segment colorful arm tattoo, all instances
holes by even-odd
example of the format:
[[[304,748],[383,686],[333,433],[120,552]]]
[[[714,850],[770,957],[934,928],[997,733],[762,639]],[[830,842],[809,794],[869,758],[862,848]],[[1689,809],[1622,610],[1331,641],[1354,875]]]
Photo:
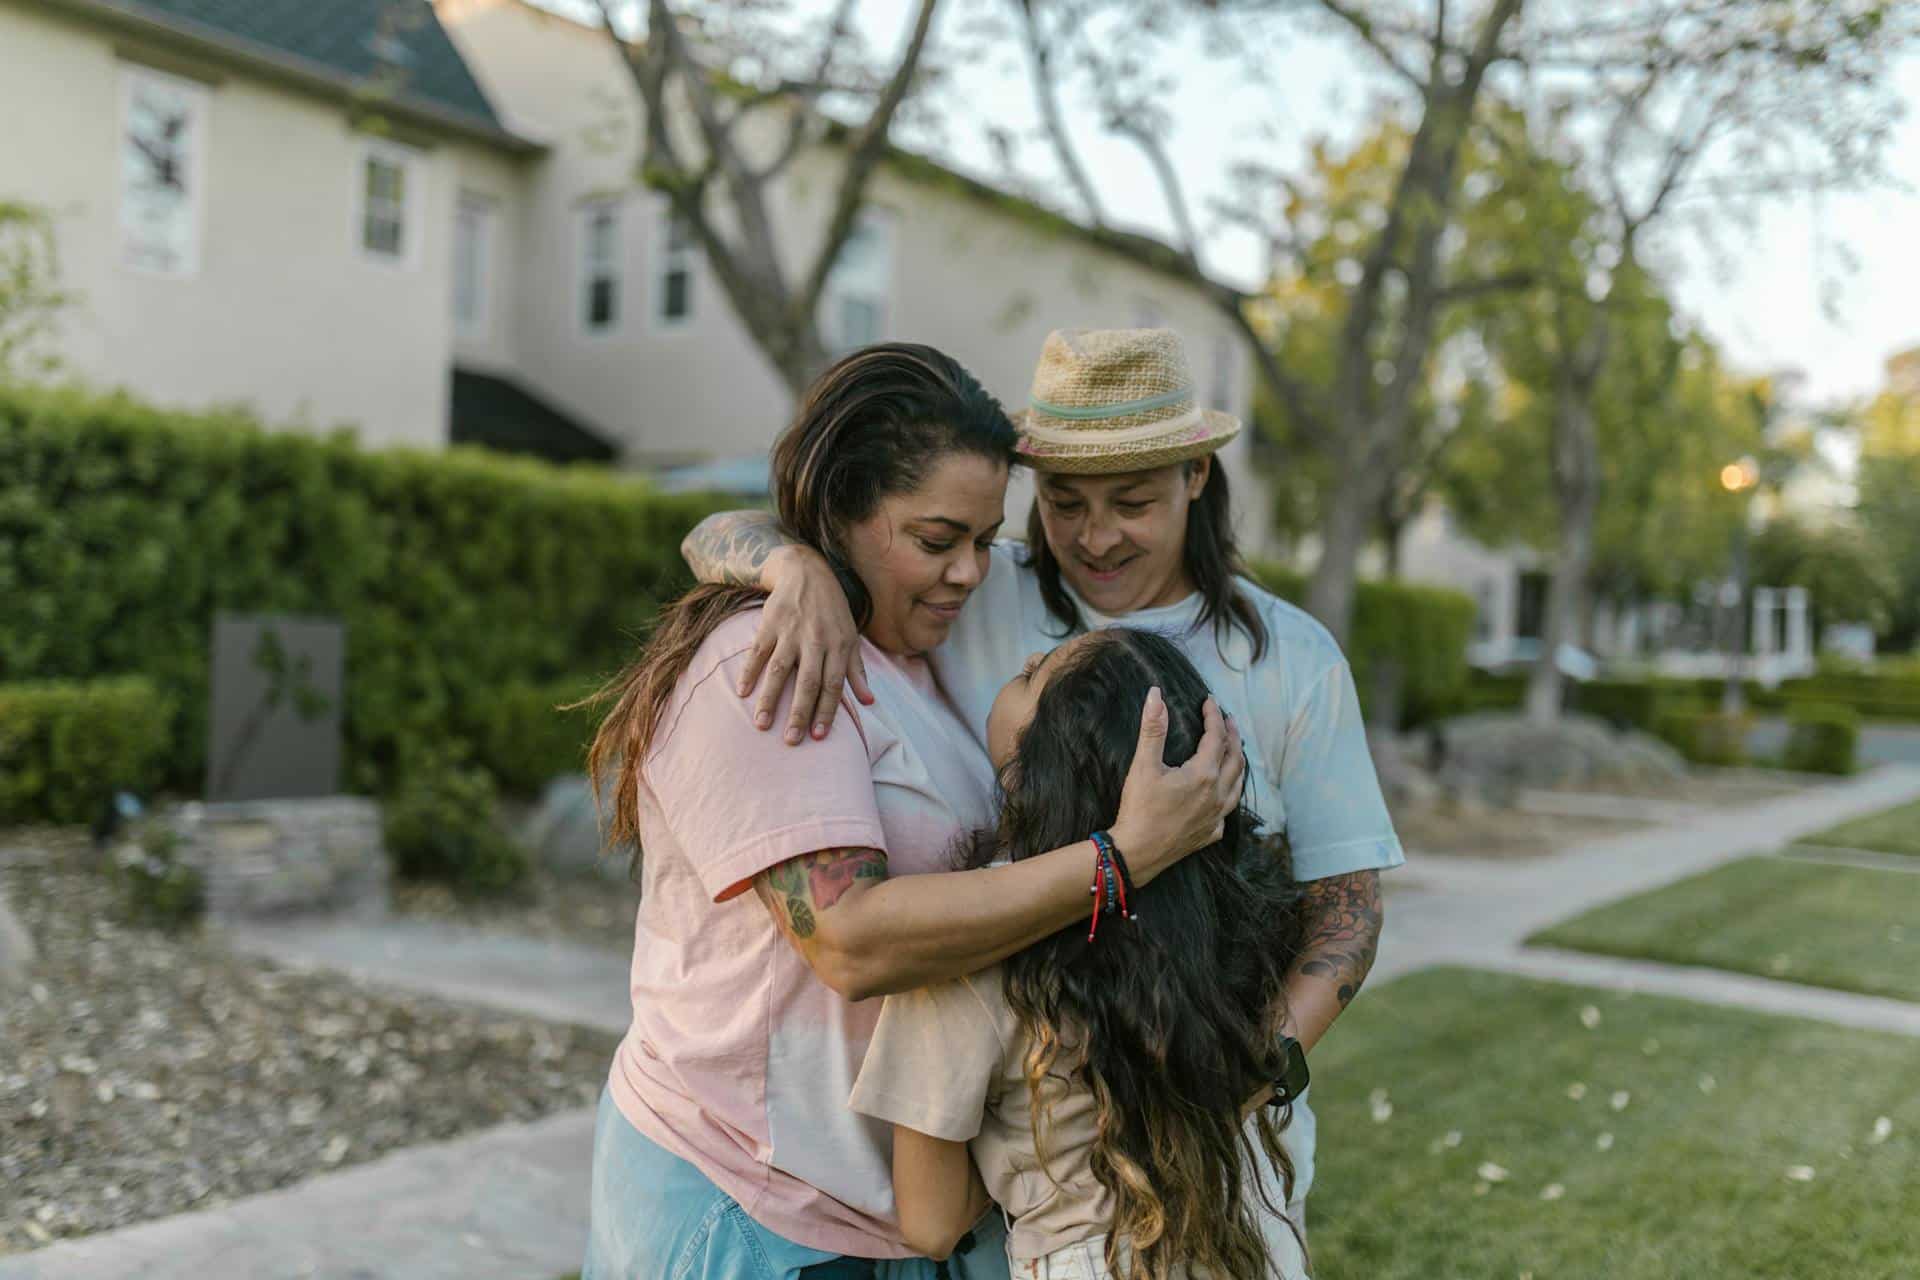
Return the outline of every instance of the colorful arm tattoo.
[[[1336,983],[1340,1006],[1348,1005],[1363,984],[1375,960],[1383,921],[1378,872],[1367,870],[1304,883],[1307,939],[1297,969],[1300,973]]]
[[[776,920],[797,942],[811,940],[817,931],[820,913],[835,907],[858,882],[884,880],[887,876],[886,854],[873,848],[828,849],[793,858],[756,876],[753,886]]]

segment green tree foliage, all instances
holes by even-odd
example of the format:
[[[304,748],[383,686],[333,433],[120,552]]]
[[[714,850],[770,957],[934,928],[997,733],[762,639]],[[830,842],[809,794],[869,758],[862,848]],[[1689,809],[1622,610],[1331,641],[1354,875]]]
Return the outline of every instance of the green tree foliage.
[[[1753,539],[1750,555],[1754,582],[1771,586],[1800,586],[1808,589],[1816,632],[1830,623],[1857,623],[1871,625],[1878,633],[1887,630],[1899,605],[1900,584],[1895,565],[1872,543],[1858,523],[1840,520],[1816,522],[1788,513],[1771,518]]]
[[[1894,579],[1889,611],[1882,639],[1887,648],[1900,653],[1920,649],[1920,453],[1901,455],[1870,454],[1862,458],[1858,480],[1859,498],[1856,510],[1867,544]]]

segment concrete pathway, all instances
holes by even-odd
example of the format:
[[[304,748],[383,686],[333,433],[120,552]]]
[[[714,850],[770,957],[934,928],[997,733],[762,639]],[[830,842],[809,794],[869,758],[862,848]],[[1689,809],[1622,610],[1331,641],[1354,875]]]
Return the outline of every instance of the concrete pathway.
[[[1920,857],[1878,851],[1800,843],[1781,850],[1781,856],[1795,860],[1916,874],[1920,874]]]
[[[628,957],[612,950],[552,940],[533,939],[444,923],[395,918],[362,924],[311,924],[244,928],[229,934],[235,948],[295,967],[335,969],[368,981],[541,1018],[623,1033],[631,1019]]]
[[[0,1280],[202,1280],[230,1276],[327,1280],[545,1280],[578,1267],[585,1233],[593,1113],[581,1110],[403,1153],[239,1202],[0,1260]],[[1543,859],[1525,861],[1420,857],[1388,877],[1388,926],[1374,982],[1438,963],[1459,963],[1611,988],[1624,987],[1920,1035],[1920,1007],[1752,978],[1522,948],[1526,935],[1594,905],[1680,878],[1743,854],[1768,851],[1835,823],[1920,797],[1920,768],[1891,768],[1822,790],[1659,829],[1593,841]],[[248,930],[235,936],[236,946],[283,962],[345,969],[371,981],[615,1031],[627,1026],[626,965],[614,952],[401,920],[367,926]]]
[[[1476,966],[1562,983],[1661,995],[1920,1038],[1920,1004],[1702,968],[1587,954],[1532,946],[1481,958]]]
[[[408,1149],[363,1165],[210,1210],[189,1213],[0,1259],[0,1280],[387,1280],[548,1280],[579,1268],[585,1244],[593,1112],[575,1111],[446,1143]]]

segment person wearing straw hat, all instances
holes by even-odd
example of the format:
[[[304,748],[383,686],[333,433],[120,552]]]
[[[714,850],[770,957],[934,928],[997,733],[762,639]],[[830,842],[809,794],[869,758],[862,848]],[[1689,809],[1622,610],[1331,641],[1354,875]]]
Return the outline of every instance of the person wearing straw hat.
[[[1247,804],[1287,837],[1307,899],[1307,942],[1289,973],[1287,1034],[1308,1055],[1356,994],[1371,967],[1383,919],[1377,874],[1405,861],[1369,756],[1350,667],[1335,641],[1317,621],[1247,579],[1235,544],[1227,473],[1213,456],[1242,430],[1234,416],[1202,406],[1180,337],[1166,329],[1053,331],[1045,341],[1025,410],[1016,416],[1020,456],[1037,474],[1027,542],[995,544],[989,573],[931,660],[946,694],[982,742],[995,695],[1034,655],[1081,631],[1120,625],[1157,631],[1178,642],[1241,729],[1247,757]],[[790,539],[765,513],[735,512],[708,518],[681,545],[701,579],[761,586],[770,592],[759,635],[737,692],[757,699],[756,724],[771,729],[775,702],[787,682],[798,680],[786,740],[824,736],[844,681],[863,702],[869,697],[857,654],[857,633],[831,566]],[[1284,1136],[1297,1176],[1289,1216],[1300,1225],[1312,1177],[1317,1124],[1304,1097]]]

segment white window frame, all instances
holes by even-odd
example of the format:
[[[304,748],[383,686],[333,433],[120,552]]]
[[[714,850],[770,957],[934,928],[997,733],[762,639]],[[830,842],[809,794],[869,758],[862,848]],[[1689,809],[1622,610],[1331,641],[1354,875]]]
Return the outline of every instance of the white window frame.
[[[423,154],[416,149],[382,139],[362,139],[354,151],[353,170],[353,212],[351,234],[355,254],[364,262],[404,270],[413,270],[421,260],[425,210],[429,195],[426,186],[427,167]],[[401,170],[403,183],[400,216],[401,245],[398,255],[371,248],[366,239],[366,219],[368,211],[367,164],[376,160]]]
[[[495,229],[498,221],[498,201],[482,193],[462,190],[456,200],[452,271],[454,332],[459,341],[484,342],[491,334]],[[474,296],[473,314],[467,314],[462,310],[464,253],[470,243],[472,247],[472,264],[476,272],[472,292]],[[467,230],[470,218],[473,231]]]
[[[610,338],[619,334],[626,320],[627,298],[624,248],[625,218],[624,201],[618,197],[603,197],[583,201],[576,210],[574,317],[577,332],[590,339]],[[593,221],[602,213],[610,214],[612,221],[612,242],[608,270],[613,286],[611,319],[607,324],[596,327],[589,320],[589,309],[596,265],[591,256]]]
[[[698,312],[700,248],[691,227],[687,226],[685,243],[676,247],[673,243],[673,230],[677,220],[670,201],[662,200],[658,205],[653,226],[652,269],[650,273],[651,293],[649,312],[652,327],[655,331],[667,333],[685,330],[692,324]],[[668,280],[676,272],[684,273],[686,281],[685,314],[676,317],[667,315]]]
[[[821,294],[819,320],[822,336],[832,352],[844,352],[864,344],[848,341],[840,326],[840,302],[849,298],[867,300],[873,305],[878,318],[872,341],[884,340],[890,328],[893,311],[893,288],[895,276],[895,229],[893,216],[886,210],[871,208],[862,211],[855,224],[856,233],[877,235],[880,242],[880,265],[877,280],[848,281],[843,252],[831,271]]]
[[[202,264],[205,223],[207,133],[210,117],[210,95],[206,85],[130,62],[121,62],[119,112],[116,145],[120,265],[131,271],[164,278],[190,278],[198,275]],[[126,154],[135,91],[143,82],[158,85],[183,96],[189,108],[189,136],[185,154],[189,241],[181,265],[169,268],[132,260],[134,246],[127,225],[130,190],[127,178]]]

